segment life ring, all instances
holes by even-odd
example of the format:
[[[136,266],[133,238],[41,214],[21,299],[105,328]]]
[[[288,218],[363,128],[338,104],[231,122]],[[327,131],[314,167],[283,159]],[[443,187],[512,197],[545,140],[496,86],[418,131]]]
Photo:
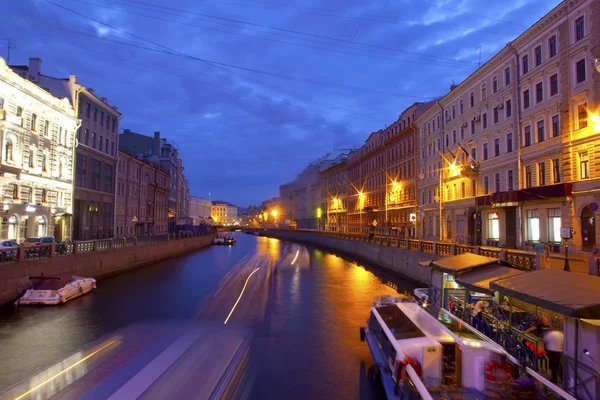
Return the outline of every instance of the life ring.
[[[496,373],[495,373],[497,369],[502,369],[504,372],[504,376],[506,381],[512,380],[513,376],[513,369],[509,364],[505,363],[501,363],[498,361],[491,361],[486,364],[486,373],[485,371],[486,380],[490,382],[496,382],[498,381]]]
[[[417,376],[421,377],[421,372],[422,372],[420,364],[414,359],[410,357],[406,357],[403,361],[400,373],[400,381],[403,381],[405,377],[406,371],[406,367],[407,365],[411,365],[415,371],[417,375]]]

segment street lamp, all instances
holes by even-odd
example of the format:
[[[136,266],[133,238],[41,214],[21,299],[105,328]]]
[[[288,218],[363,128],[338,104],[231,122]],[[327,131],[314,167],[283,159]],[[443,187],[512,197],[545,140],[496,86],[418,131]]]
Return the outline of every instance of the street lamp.
[[[364,206],[364,194],[361,190],[358,194],[359,198],[359,219],[360,231],[360,235],[362,235],[362,210]]]

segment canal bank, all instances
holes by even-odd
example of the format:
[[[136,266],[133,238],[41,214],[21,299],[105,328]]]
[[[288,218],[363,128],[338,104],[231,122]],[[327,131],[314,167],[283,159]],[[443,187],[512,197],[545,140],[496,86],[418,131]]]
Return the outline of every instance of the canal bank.
[[[262,235],[288,241],[308,244],[333,251],[337,253],[347,255],[371,265],[376,266],[418,284],[428,285],[431,277],[431,269],[419,267],[419,263],[440,259],[443,255],[429,254],[398,247],[397,242],[377,239],[373,242],[321,235],[304,231],[247,229],[248,234],[257,231]]]
[[[29,286],[29,276],[44,276],[75,275],[99,279],[158,262],[167,259],[179,256],[210,246],[214,235],[210,234],[206,235],[201,234],[193,237],[158,242],[138,244],[128,247],[117,248],[111,247],[96,251],[78,252],[62,256],[56,255],[52,257],[0,264],[0,306],[10,303],[20,296]],[[98,249],[97,243],[93,248]]]

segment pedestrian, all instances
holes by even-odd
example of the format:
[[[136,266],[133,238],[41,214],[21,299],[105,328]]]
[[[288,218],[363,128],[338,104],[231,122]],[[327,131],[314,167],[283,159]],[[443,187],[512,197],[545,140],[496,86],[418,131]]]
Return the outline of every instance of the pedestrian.
[[[543,340],[549,363],[549,367],[551,372],[551,382],[558,385],[558,373],[560,369],[562,361],[562,356],[564,349],[564,335],[562,331],[553,328],[546,330],[543,334]]]

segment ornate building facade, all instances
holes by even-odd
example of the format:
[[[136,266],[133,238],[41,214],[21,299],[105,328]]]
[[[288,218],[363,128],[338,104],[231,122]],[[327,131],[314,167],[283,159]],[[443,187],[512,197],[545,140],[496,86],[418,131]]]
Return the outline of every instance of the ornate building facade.
[[[0,57],[0,136],[2,143],[0,168],[1,176],[3,212],[1,230],[2,238],[21,241],[28,237],[54,236],[59,240],[70,240],[72,235],[73,165],[75,146],[75,134],[79,125],[73,108],[67,98],[59,99],[29,80],[13,72]]]

